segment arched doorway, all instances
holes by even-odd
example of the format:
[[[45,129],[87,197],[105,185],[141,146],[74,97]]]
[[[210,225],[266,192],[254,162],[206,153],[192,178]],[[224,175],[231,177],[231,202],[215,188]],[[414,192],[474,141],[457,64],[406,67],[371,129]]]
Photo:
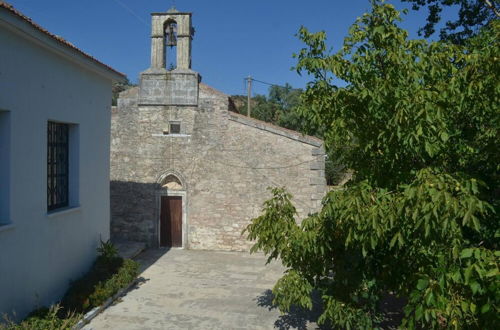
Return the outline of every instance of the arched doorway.
[[[186,235],[187,231],[186,226],[186,187],[180,175],[170,172],[161,175],[158,181],[159,186],[158,197],[158,243],[160,247],[186,247]]]

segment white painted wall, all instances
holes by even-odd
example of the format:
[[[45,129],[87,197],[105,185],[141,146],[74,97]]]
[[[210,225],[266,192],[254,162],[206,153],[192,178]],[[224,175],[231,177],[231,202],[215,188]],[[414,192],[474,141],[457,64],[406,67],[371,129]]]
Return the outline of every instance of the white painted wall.
[[[0,314],[15,312],[20,319],[34,308],[56,302],[66,290],[69,283],[85,273],[95,258],[99,239],[107,240],[109,236],[109,159],[111,78],[100,75],[31,39],[2,23],[0,16],[0,119],[5,110],[9,112],[10,132],[10,159],[6,159],[5,152],[0,152],[0,171],[10,168],[10,186],[0,174],[0,186],[7,187],[9,210],[1,213],[9,215],[0,220]],[[78,200],[72,200],[76,207],[68,211],[51,214],[47,214],[47,123],[49,119],[78,125],[77,132],[79,155],[70,159],[78,164]],[[4,194],[0,191],[0,198],[6,198]]]

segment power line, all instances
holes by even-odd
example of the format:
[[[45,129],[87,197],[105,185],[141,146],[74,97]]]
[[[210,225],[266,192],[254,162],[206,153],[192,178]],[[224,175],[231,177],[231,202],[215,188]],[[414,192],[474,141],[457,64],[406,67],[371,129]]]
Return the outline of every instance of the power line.
[[[251,106],[252,86],[252,81],[271,86],[274,86],[285,89],[293,89],[292,86],[284,86],[267,82],[252,78],[253,77],[249,76],[245,78],[244,79],[244,85],[246,85],[247,89],[247,116],[251,118]]]
[[[252,78],[251,79],[251,80],[259,83],[265,84],[270,86],[274,86],[284,88],[291,88],[291,86],[285,86],[277,84],[267,82]],[[243,78],[246,80],[249,78]]]
[[[304,161],[299,162],[281,166],[261,165],[262,166],[254,165],[256,166],[251,165],[238,155],[232,154],[232,157],[236,158],[246,165],[239,165],[235,163],[229,163],[221,161],[214,159],[199,157],[205,161],[211,161],[218,164],[223,165],[230,167],[237,168],[252,170],[275,170],[286,169],[295,167],[299,167],[304,164],[312,162],[316,159],[312,158]],[[114,154],[125,156],[129,158],[143,159],[148,158],[146,159],[162,160],[166,159],[172,161],[180,158],[172,154],[168,149],[169,157],[156,157],[149,154],[145,155],[136,155],[136,154],[118,151],[114,152]],[[191,160],[187,163],[193,164],[198,158],[197,156],[187,156]],[[247,156],[247,150],[242,150],[244,155]],[[222,149],[219,151],[223,152],[227,151],[226,149]]]
[[[226,141],[225,146],[218,144],[209,148],[203,152],[193,152],[182,156],[190,160],[186,162],[191,166],[185,168],[184,172],[187,176],[188,171],[194,179],[196,169],[200,164],[210,162],[229,167],[242,169],[247,171],[251,177],[261,177],[265,182],[269,182],[271,186],[279,187],[288,185],[280,179],[271,174],[267,172],[270,170],[281,170],[295,167],[299,168],[303,165],[315,161],[314,157],[296,163],[289,160],[287,165],[261,164],[252,164],[248,156],[248,151],[246,148],[236,149],[227,149],[228,145],[237,147],[241,147],[241,141],[238,140],[236,135],[230,134],[225,129],[222,140]],[[168,157],[157,156],[150,153],[143,155],[138,155],[132,152],[115,151],[113,154],[131,158],[142,159],[146,158],[156,160],[167,161],[170,168],[175,168],[174,163],[175,159],[180,159],[179,155],[172,153],[172,148],[168,151]],[[313,200],[304,201],[299,198],[294,199],[295,204],[302,206],[304,215],[314,210]],[[217,151],[224,154],[229,152],[231,158],[235,160],[234,164],[222,161],[217,157],[207,157],[207,155],[214,155],[213,151]],[[249,197],[262,196],[264,192],[250,193],[247,191],[238,191]],[[170,140],[170,147],[173,148],[173,144]],[[292,192],[298,193],[296,190]]]
[[[120,0],[114,0],[114,1],[125,9],[137,19],[142,23],[149,28],[150,26],[151,25],[144,20],[133,10],[125,4]]]
[[[255,79],[252,79],[253,81],[264,84],[271,86],[275,86],[285,88],[287,87],[281,85],[270,83]]]

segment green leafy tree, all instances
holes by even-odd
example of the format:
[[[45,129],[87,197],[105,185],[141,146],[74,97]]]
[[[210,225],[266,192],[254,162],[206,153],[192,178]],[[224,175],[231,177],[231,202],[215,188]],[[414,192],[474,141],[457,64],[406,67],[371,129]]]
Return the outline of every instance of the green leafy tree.
[[[132,87],[138,86],[135,84],[131,84],[127,77],[126,82],[114,82],[112,86],[112,105],[115,106],[117,105],[117,101],[120,93]]]
[[[455,43],[462,43],[469,38],[474,35],[484,26],[493,20],[500,18],[500,9],[498,9],[499,0],[401,0],[404,2],[412,3],[412,10],[419,10],[424,7],[428,9],[427,23],[418,32],[426,37],[431,36],[435,31],[436,24],[440,22],[443,8],[453,6],[458,7],[458,18],[454,21],[449,20],[445,23],[445,27],[441,29],[440,34],[441,39],[451,41]]]
[[[293,109],[299,105],[300,101],[300,96],[302,92],[302,89],[293,88],[290,84],[286,83],[285,86],[280,86],[274,85],[270,86],[268,93],[268,98],[269,102],[274,103],[280,106],[283,111],[289,111]]]
[[[252,104],[251,115],[255,118],[264,121],[272,123],[276,122],[278,117],[279,105],[270,101],[265,95],[257,95],[252,98]],[[245,110],[246,112],[246,107]]]
[[[262,214],[247,227],[248,238],[257,241],[251,251],[262,250],[272,259],[279,258],[288,271],[274,286],[275,303],[285,312],[293,305],[312,308],[311,292],[316,289],[322,296],[324,311],[319,320],[345,329],[376,328],[385,317],[378,306],[388,291],[407,300],[402,327],[412,329],[418,328],[495,329],[499,323],[500,284],[498,240],[500,236],[499,221],[500,154],[497,149],[500,138],[499,84],[497,75],[500,70],[498,41],[500,25],[494,20],[464,46],[447,43],[408,39],[408,33],[399,27],[400,15],[393,6],[374,0],[372,12],[362,15],[351,28],[340,51],[332,54],[327,51],[325,32],[311,33],[305,28],[300,29],[299,36],[306,45],[297,55],[299,72],[306,72],[314,78],[302,95],[301,113],[311,122],[324,128],[327,147],[355,174],[344,190],[328,192],[321,211],[296,224],[296,213],[289,194],[281,188],[273,189],[273,198],[265,203]],[[348,82],[346,88],[333,85],[333,76]]]
[[[268,91],[268,96],[264,95],[255,95],[251,100],[252,109],[251,113],[251,117],[261,120],[283,127],[299,131],[303,131],[302,119],[296,109],[300,102],[301,89],[295,89],[286,82],[285,86],[271,85]],[[247,114],[247,96],[235,95],[231,97],[237,102],[236,112],[244,114]]]

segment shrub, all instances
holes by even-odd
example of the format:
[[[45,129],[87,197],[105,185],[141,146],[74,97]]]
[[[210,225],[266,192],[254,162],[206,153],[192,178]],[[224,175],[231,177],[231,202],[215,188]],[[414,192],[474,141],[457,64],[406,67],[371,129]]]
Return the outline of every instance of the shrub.
[[[81,318],[81,314],[75,313],[67,313],[62,315],[62,308],[58,303],[49,308],[45,307],[36,310],[29,314],[27,318],[23,320],[19,325],[7,319],[7,325],[0,325],[0,329],[11,330],[58,330],[71,329],[78,321]]]
[[[14,330],[16,329],[53,330],[71,329],[72,326],[76,324],[83,314],[93,308],[101,305],[109,298],[116,294],[119,290],[124,288],[129,284],[137,277],[139,270],[139,264],[131,259],[124,259],[118,256],[117,250],[110,241],[104,242],[101,239],[101,245],[97,250],[99,255],[89,272],[80,279],[72,283],[62,300],[61,304],[54,305],[49,308],[46,307],[35,310],[25,319],[18,325],[8,319],[5,326],[0,325],[0,329]]]
[[[85,312],[104,303],[109,298],[128,285],[138,274],[139,264],[132,260],[119,257],[107,258],[109,257],[99,256],[90,271],[82,278],[74,282],[64,297],[62,301],[64,308],[81,312]]]
[[[105,300],[117,293],[121,289],[125,287],[135,279],[138,274],[138,266],[137,262],[129,259],[124,259],[122,265],[118,270],[117,273],[112,276],[109,280],[100,282],[94,287],[94,291],[89,297],[89,302],[92,307],[98,306],[105,302]]]
[[[116,247],[112,244],[109,239],[105,242],[101,239],[100,241],[100,245],[97,249],[98,254],[103,257],[106,258],[110,259],[114,258],[118,256],[118,251]]]

